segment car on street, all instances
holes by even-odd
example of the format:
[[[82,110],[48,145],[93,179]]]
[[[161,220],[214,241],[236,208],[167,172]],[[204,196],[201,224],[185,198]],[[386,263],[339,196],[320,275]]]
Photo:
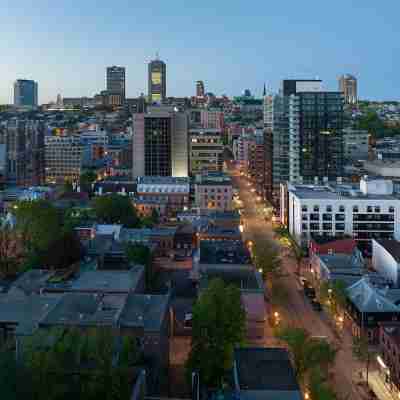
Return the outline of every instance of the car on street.
[[[311,305],[314,310],[319,312],[322,311],[322,307],[321,303],[317,301],[314,299],[311,301]]]

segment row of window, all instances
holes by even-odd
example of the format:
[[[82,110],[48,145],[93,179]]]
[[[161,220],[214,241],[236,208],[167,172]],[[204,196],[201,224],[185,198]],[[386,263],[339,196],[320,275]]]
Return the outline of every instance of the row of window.
[[[312,231],[317,230],[315,231],[319,231],[322,225],[322,230],[326,230],[330,231],[334,228],[332,223],[325,223],[321,224],[317,223],[311,223],[308,225],[307,223],[303,223],[302,226],[302,231],[310,229]],[[345,229],[345,224],[337,223],[335,225],[335,230],[338,231],[344,231]]]
[[[374,212],[378,213],[382,211],[380,206],[367,206],[367,212]],[[314,205],[311,209],[315,212],[319,212],[320,210],[320,206],[318,205]],[[332,212],[333,207],[331,205],[327,205],[325,208],[326,212]],[[339,212],[345,212],[345,207],[344,205],[340,205],[338,209],[339,209]],[[303,213],[308,211],[308,206],[303,204],[302,209]],[[395,209],[394,206],[389,206],[388,211],[388,212],[393,213]],[[353,212],[359,212],[359,206],[355,205],[354,207],[353,205]]]

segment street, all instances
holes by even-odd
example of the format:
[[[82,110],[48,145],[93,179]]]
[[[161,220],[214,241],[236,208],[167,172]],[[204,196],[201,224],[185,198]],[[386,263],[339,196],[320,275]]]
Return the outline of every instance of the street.
[[[279,279],[288,292],[288,300],[286,305],[278,310],[281,316],[282,323],[306,329],[312,336],[323,336],[338,349],[335,365],[333,369],[332,383],[335,390],[342,399],[362,399],[353,381],[362,367],[360,363],[353,358],[352,351],[352,340],[350,334],[345,331],[339,336],[331,326],[327,316],[324,312],[313,311],[309,301],[303,293],[298,278],[295,272],[297,268],[296,260],[289,255],[288,249],[283,248],[277,240],[274,241],[282,258],[282,275]],[[266,221],[262,215],[257,211],[257,199],[255,193],[251,193],[251,188],[245,178],[234,175],[233,179],[235,185],[239,190],[240,199],[243,203],[242,217],[244,221],[244,230],[243,235],[245,240],[255,240],[258,236],[273,240],[274,234],[271,223]],[[269,327],[264,343],[271,346],[276,342]]]

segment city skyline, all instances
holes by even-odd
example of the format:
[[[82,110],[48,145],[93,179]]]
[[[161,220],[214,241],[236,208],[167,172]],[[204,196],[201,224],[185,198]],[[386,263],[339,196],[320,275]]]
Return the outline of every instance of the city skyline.
[[[292,4],[289,10],[285,5],[257,3],[251,9],[244,4],[233,4],[222,1],[217,4],[207,1],[189,8],[178,0],[166,4],[160,1],[153,2],[151,7],[144,5],[132,5],[124,0],[117,10],[107,3],[88,1],[78,9],[68,6],[58,8],[48,1],[33,5],[24,0],[18,4],[8,1],[0,18],[0,33],[8,39],[0,44],[4,62],[1,67],[0,103],[12,103],[12,83],[18,79],[33,79],[39,83],[39,103],[55,100],[58,92],[65,97],[92,96],[105,88],[105,68],[110,65],[126,66],[126,97],[137,97],[141,92],[147,93],[147,64],[158,51],[168,67],[167,92],[169,96],[191,96],[195,94],[195,82],[202,79],[208,89],[216,94],[238,95],[247,87],[256,95],[261,97],[264,81],[276,92],[282,79],[311,79],[319,76],[326,84],[324,88],[337,91],[337,78],[348,72],[359,79],[359,99],[399,100],[400,78],[396,72],[400,65],[400,57],[393,40],[397,33],[395,17],[400,9],[399,3],[390,0],[386,7],[377,10],[362,3],[350,6],[343,0],[327,5],[319,11],[314,0],[306,4]]]

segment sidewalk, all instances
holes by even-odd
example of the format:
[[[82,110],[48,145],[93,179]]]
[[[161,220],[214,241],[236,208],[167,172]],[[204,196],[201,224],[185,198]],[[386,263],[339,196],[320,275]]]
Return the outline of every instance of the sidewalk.
[[[397,396],[388,389],[382,380],[382,377],[380,376],[378,371],[371,371],[373,372],[369,372],[368,380],[369,384],[369,386],[373,391],[379,400],[399,400],[399,397]],[[366,378],[366,374],[363,370],[363,375],[364,379]]]

